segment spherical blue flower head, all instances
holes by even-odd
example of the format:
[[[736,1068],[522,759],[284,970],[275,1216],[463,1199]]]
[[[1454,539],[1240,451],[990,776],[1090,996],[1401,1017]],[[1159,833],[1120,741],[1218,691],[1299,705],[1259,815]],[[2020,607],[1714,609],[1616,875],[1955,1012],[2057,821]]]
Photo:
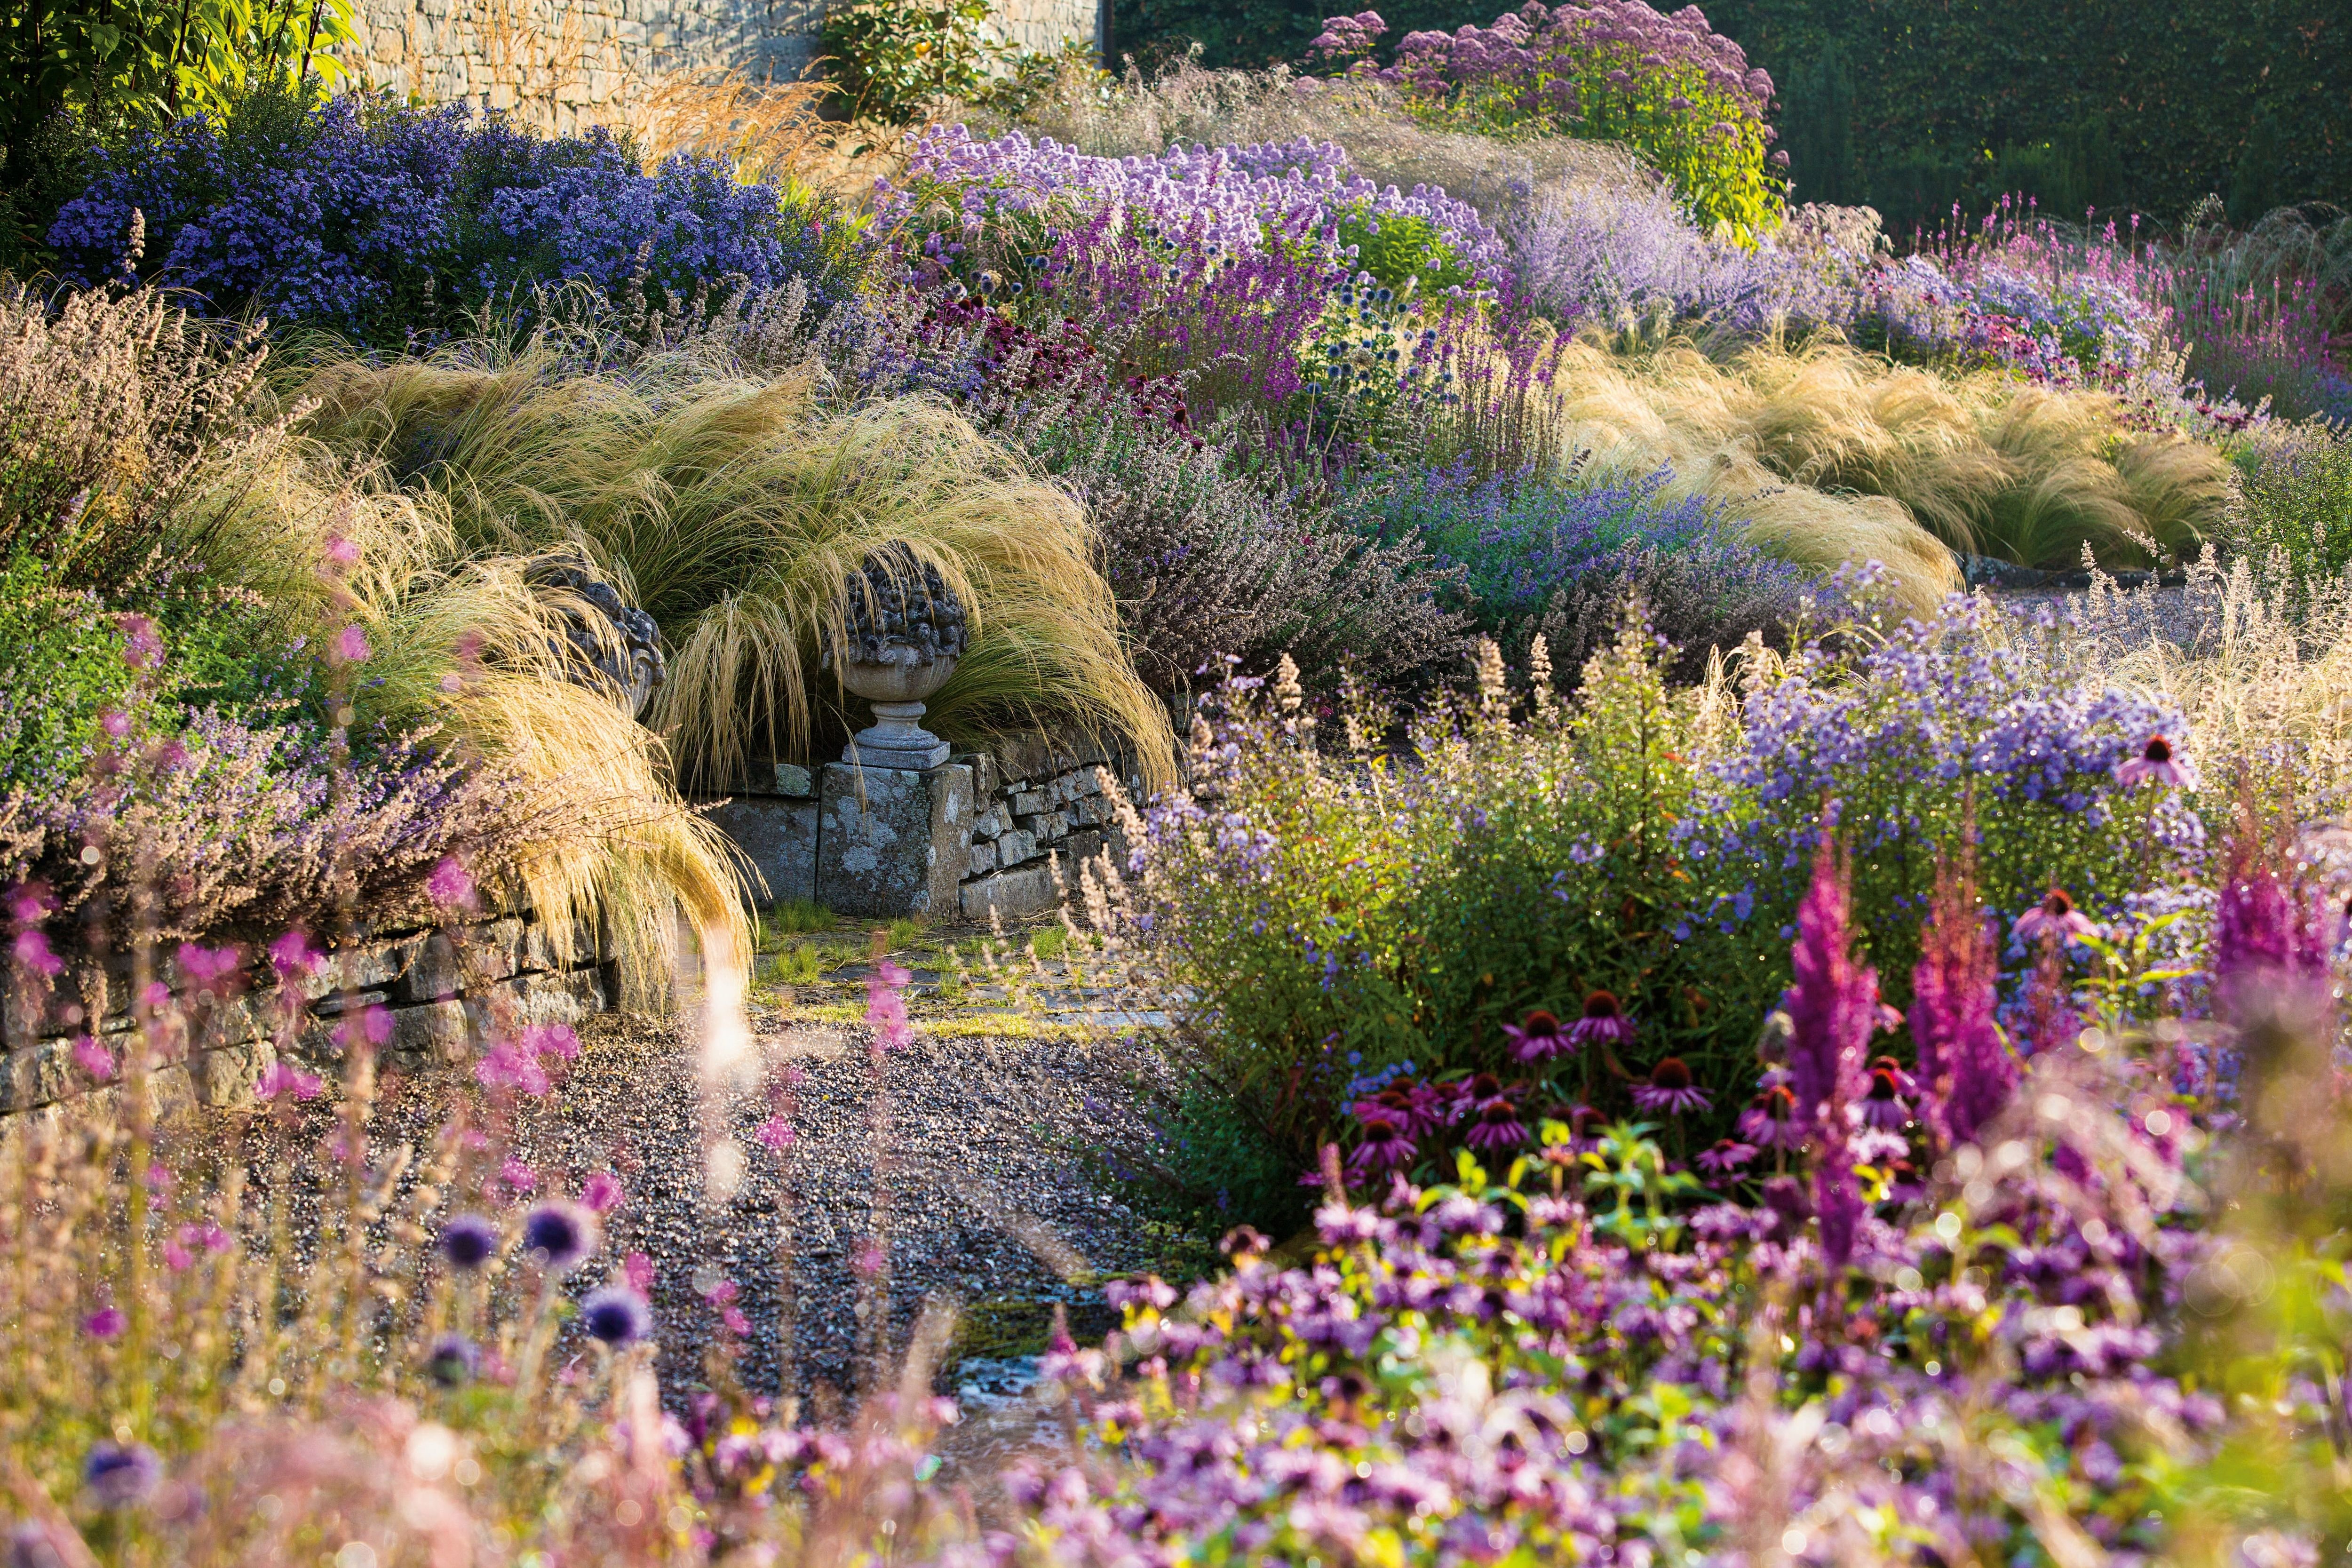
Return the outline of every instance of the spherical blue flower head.
[[[96,1500],[107,1508],[122,1508],[139,1503],[151,1495],[163,1476],[163,1459],[152,1448],[140,1443],[123,1444],[103,1439],[93,1445],[85,1461],[85,1480]]]
[[[617,1350],[637,1342],[650,1332],[651,1320],[648,1305],[635,1290],[621,1287],[607,1287],[590,1293],[582,1303],[581,1321],[589,1336]]]
[[[524,1247],[552,1275],[569,1274],[595,1248],[599,1238],[597,1222],[593,1214],[575,1204],[560,1200],[537,1205],[526,1215],[522,1234]]]
[[[478,1269],[497,1254],[499,1243],[499,1232],[493,1223],[479,1215],[463,1214],[453,1217],[446,1226],[439,1239],[440,1249],[454,1267],[467,1271]]]
[[[436,1340],[428,1351],[425,1368],[435,1383],[445,1388],[456,1388],[469,1383],[478,1373],[480,1355],[479,1347],[460,1334],[446,1333]]]

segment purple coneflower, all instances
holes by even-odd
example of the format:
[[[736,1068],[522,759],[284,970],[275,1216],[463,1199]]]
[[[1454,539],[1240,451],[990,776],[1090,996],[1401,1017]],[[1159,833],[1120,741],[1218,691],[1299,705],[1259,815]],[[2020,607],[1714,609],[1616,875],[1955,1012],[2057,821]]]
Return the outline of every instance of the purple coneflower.
[[[1574,1044],[1625,1044],[1632,1040],[1635,1032],[1633,1023],[1623,1012],[1620,1001],[1613,994],[1604,990],[1594,990],[1585,999],[1582,1015],[1567,1031],[1568,1037]]]
[[[1516,1059],[1528,1063],[1537,1063],[1575,1052],[1579,1042],[1572,1031],[1564,1028],[1557,1016],[1549,1011],[1534,1010],[1528,1013],[1518,1026],[1505,1024],[1502,1030],[1511,1042],[1511,1049]]]
[[[2040,904],[2019,917],[2012,928],[2014,935],[2030,942],[2043,939],[2070,942],[2097,935],[2099,928],[2078,910],[2065,890],[2053,887]]]
[[[1360,1173],[1396,1168],[1409,1164],[1418,1151],[1403,1127],[1383,1112],[1362,1118],[1362,1137],[1349,1162]]]
[[[1661,1059],[1654,1068],[1647,1081],[1634,1085],[1631,1094],[1636,1107],[1644,1112],[1675,1115],[1708,1109],[1712,1101],[1707,1091],[1695,1083],[1686,1064],[1680,1058],[1669,1057]]]
[[[645,1337],[651,1328],[649,1305],[635,1290],[624,1287],[607,1287],[592,1292],[583,1300],[581,1313],[583,1326],[590,1337],[614,1349],[623,1349]]]
[[[1792,1151],[1801,1148],[1805,1140],[1804,1131],[1794,1120],[1795,1097],[1786,1085],[1775,1083],[1762,1091],[1738,1118],[1738,1131],[1741,1138],[1760,1147]]]
[[[480,1349],[471,1341],[457,1333],[444,1333],[432,1343],[426,1358],[426,1370],[436,1384],[445,1388],[455,1388],[470,1382],[479,1370]]]
[[[452,1266],[462,1270],[470,1271],[480,1268],[499,1250],[499,1234],[495,1225],[486,1217],[474,1214],[461,1214],[451,1218],[446,1225],[439,1239],[440,1249]]]
[[[1721,1175],[1736,1171],[1754,1159],[1759,1151],[1755,1146],[1725,1137],[1697,1154],[1695,1161],[1701,1168],[1714,1174]]]
[[[558,1277],[571,1272],[595,1248],[599,1238],[598,1221],[592,1212],[569,1201],[554,1201],[534,1206],[525,1217],[522,1233],[525,1250],[536,1256],[541,1267]]]
[[[2200,778],[2194,766],[2178,756],[2169,737],[2160,732],[2149,736],[2139,756],[2118,766],[2115,773],[2119,784],[2130,788],[2151,780],[2178,787],[2193,790],[2199,787]]]
[[[160,1456],[147,1445],[102,1439],[92,1445],[85,1461],[84,1478],[91,1494],[101,1506],[111,1509],[133,1506],[150,1496],[163,1479],[163,1466]]]
[[[1873,1127],[1899,1131],[1911,1119],[1910,1108],[1901,1097],[1895,1073],[1885,1068],[1874,1067],[1870,1075],[1869,1087],[1859,1105],[1864,1121]]]
[[[1525,1142],[1528,1132],[1519,1121],[1517,1109],[1508,1098],[1498,1094],[1480,1101],[1466,1140],[1474,1147],[1484,1149],[1505,1149],[1517,1146]]]

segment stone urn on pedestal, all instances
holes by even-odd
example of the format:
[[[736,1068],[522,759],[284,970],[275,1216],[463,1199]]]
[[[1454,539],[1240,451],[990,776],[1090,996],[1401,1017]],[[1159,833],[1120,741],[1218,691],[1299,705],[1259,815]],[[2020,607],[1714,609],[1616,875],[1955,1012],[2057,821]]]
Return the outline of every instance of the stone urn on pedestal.
[[[947,763],[949,743],[920,727],[926,700],[948,681],[967,645],[966,611],[934,565],[919,561],[906,544],[895,544],[869,556],[845,582],[847,605],[840,676],[845,689],[869,701],[877,721],[853,737],[843,752],[843,762],[868,769],[927,771]]]

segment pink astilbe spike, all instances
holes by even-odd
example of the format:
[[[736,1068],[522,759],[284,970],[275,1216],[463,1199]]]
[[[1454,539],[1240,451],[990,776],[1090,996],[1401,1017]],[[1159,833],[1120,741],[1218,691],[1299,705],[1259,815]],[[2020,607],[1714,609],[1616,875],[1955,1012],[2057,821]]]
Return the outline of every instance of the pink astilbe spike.
[[[1934,900],[1913,978],[1914,996],[1909,1020],[1916,1047],[1921,1115],[1940,1147],[1972,1142],[1979,1129],[2006,1104],[2016,1085],[2017,1063],[2001,1039],[1994,1016],[1999,961],[1990,916],[1979,907],[1973,847],[1938,863]]]
[[[1811,887],[1799,910],[1797,941],[1791,952],[1795,981],[1785,1004],[1791,1026],[1788,1062],[1797,1124],[1811,1131],[1815,1205],[1824,1253],[1834,1268],[1850,1260],[1863,1206],[1853,1172],[1847,1108],[1862,1093],[1864,1067],[1878,1012],[1875,970],[1854,963],[1850,912],[1850,870],[1826,812]]]

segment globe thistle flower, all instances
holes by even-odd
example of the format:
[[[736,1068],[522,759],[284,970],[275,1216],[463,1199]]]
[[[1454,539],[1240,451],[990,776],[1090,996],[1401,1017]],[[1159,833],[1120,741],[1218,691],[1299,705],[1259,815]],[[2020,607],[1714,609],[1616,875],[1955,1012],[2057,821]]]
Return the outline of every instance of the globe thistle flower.
[[[1794,1118],[1795,1100],[1793,1092],[1784,1084],[1774,1084],[1762,1090],[1738,1120],[1738,1137],[1760,1147],[1793,1151],[1802,1147],[1806,1135]]]
[[[1755,1146],[1725,1137],[1696,1156],[1696,1163],[1711,1174],[1721,1175],[1735,1172],[1753,1160],[1759,1152]]]
[[[1479,1102],[1475,1118],[1466,1136],[1466,1142],[1475,1148],[1498,1150],[1517,1147],[1527,1140],[1527,1130],[1518,1119],[1517,1110],[1508,1098],[1498,1094]]]
[[[1377,1114],[1362,1119],[1362,1136],[1349,1163],[1359,1173],[1407,1166],[1418,1152],[1404,1127],[1386,1114]]]
[[[2063,889],[2051,888],[2041,904],[2021,915],[2012,926],[2013,935],[2029,942],[2042,940],[2071,942],[2098,935],[2098,927],[2079,910]]]
[[[158,1453],[147,1445],[102,1439],[92,1446],[85,1460],[84,1479],[93,1498],[102,1506],[113,1510],[133,1506],[151,1496],[163,1479],[163,1464]]]
[[[478,1373],[480,1358],[479,1347],[464,1336],[457,1333],[445,1333],[435,1340],[428,1351],[425,1364],[427,1373],[437,1385],[446,1388],[456,1388],[469,1383]]]
[[[559,1200],[536,1205],[526,1215],[521,1235],[524,1246],[551,1274],[561,1276],[572,1272],[595,1249],[599,1240],[599,1224],[593,1214],[575,1204]]]
[[[1557,1016],[1540,1009],[1528,1012],[1518,1026],[1505,1024],[1502,1031],[1510,1041],[1513,1057],[1522,1063],[1538,1063],[1572,1053],[1577,1049],[1578,1042],[1570,1031],[1564,1030]]]
[[[2150,735],[2138,757],[2119,765],[2116,770],[2116,782],[2128,788],[2151,781],[2194,791],[2200,784],[2200,776],[2193,765],[2179,756],[2169,737],[2160,732]]]
[[[1624,1013],[1618,997],[1605,990],[1594,990],[1586,997],[1581,1016],[1568,1029],[1569,1038],[1576,1044],[1623,1045],[1631,1042],[1635,1033],[1634,1024]]]
[[[617,1351],[646,1338],[652,1325],[649,1306],[635,1290],[624,1287],[607,1287],[590,1293],[582,1302],[581,1318],[583,1327],[590,1337]]]
[[[1696,1084],[1686,1064],[1677,1057],[1666,1057],[1655,1064],[1646,1082],[1635,1084],[1631,1094],[1636,1107],[1644,1112],[1677,1115],[1709,1109],[1712,1100],[1706,1089]]]
[[[500,1238],[497,1226],[484,1216],[474,1214],[461,1214],[451,1218],[445,1226],[438,1241],[439,1248],[453,1267],[469,1272],[480,1268],[497,1254]]]

